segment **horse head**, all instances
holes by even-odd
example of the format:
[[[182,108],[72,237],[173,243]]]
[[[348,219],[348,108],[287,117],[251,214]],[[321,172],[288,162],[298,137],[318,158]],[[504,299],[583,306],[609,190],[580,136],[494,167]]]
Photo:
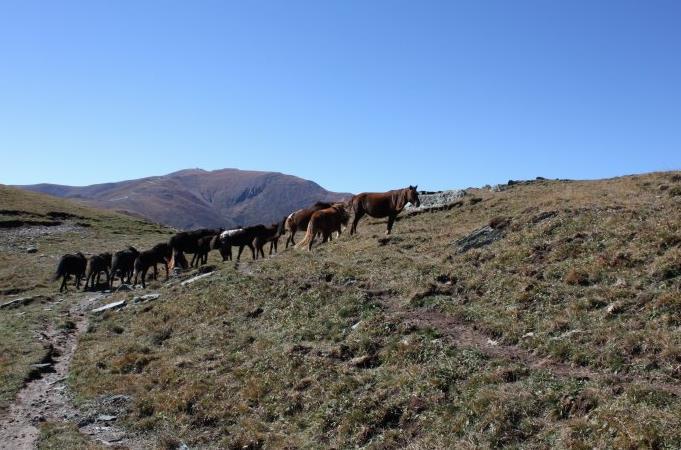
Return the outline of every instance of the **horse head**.
[[[411,186],[411,185],[407,188],[406,197],[407,202],[411,203],[413,206],[418,207],[420,206],[420,201],[418,196],[417,187],[419,186]]]

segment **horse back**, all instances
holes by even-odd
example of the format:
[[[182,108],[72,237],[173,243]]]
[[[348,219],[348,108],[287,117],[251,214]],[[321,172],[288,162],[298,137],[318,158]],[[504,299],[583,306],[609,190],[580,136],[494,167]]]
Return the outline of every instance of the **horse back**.
[[[391,192],[384,193],[365,193],[359,194],[352,198],[352,203],[356,213],[358,209],[361,209],[369,215],[376,218],[380,218],[388,216],[396,212],[393,202],[393,197]]]

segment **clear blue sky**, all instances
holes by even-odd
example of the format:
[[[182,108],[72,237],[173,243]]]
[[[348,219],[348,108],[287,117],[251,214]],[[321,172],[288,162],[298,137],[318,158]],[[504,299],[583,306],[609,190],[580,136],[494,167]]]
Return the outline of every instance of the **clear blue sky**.
[[[311,179],[330,189],[341,191],[383,190],[418,183],[424,190],[470,186],[538,176],[588,178],[681,168],[681,1],[365,1],[46,1],[10,0],[0,3],[0,184],[50,182],[79,185],[158,175],[185,168],[237,168],[280,171]]]

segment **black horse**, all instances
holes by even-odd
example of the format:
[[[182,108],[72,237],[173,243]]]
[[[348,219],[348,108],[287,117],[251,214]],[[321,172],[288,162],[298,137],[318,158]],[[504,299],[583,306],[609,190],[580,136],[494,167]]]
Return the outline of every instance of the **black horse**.
[[[232,254],[231,247],[239,247],[237,258],[239,260],[245,246],[251,250],[253,259],[256,260],[256,254],[253,242],[256,237],[261,236],[265,236],[267,233],[267,227],[261,224],[258,225],[225,231],[220,234],[219,245],[219,251],[224,261],[232,259]]]
[[[106,286],[109,286],[110,280],[109,270],[112,263],[112,257],[111,253],[106,252],[101,254],[91,256],[87,261],[86,272],[85,276],[86,280],[84,289],[88,289],[91,280],[91,288],[93,289],[100,284],[100,280],[101,272],[104,272],[106,276]]]
[[[80,252],[75,253],[77,254],[69,254],[63,255],[58,264],[58,266],[53,278],[54,281],[58,280],[61,276],[62,280],[59,292],[68,291],[66,283],[70,275],[74,275],[76,279],[76,289],[80,289],[80,280],[84,277],[86,269],[87,261],[86,257]]]
[[[137,285],[138,276],[141,275],[142,282],[142,286],[146,288],[145,280],[148,269],[153,267],[153,278],[157,280],[157,264],[164,264],[167,281],[169,274],[169,267],[168,267],[172,254],[171,248],[168,243],[161,243],[154,246],[152,249],[141,252],[134,261],[134,279],[133,284]]]
[[[224,230],[220,229],[199,229],[197,230],[182,232],[176,234],[170,238],[169,243],[172,250],[172,266],[178,266],[183,268],[187,268],[187,263],[183,253],[190,253],[194,254],[192,261],[192,266],[197,258],[197,253],[199,250],[199,239],[203,237],[219,234]]]
[[[125,278],[130,285],[134,268],[134,263],[139,254],[139,252],[133,247],[131,246],[126,249],[115,253],[112,260],[110,276],[110,283],[112,288],[117,274],[120,274],[121,284],[125,283]]]

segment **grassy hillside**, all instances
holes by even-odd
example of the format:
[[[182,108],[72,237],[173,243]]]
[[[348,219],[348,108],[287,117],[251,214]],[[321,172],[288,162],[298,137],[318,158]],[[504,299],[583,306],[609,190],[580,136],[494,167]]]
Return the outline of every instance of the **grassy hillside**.
[[[155,437],[162,447],[173,448],[183,442],[195,448],[350,448],[450,448],[511,447],[534,448],[677,448],[681,446],[681,345],[681,173],[661,173],[599,181],[573,182],[545,181],[510,186],[501,192],[470,189],[459,208],[405,217],[396,224],[393,237],[384,237],[384,222],[361,222],[358,236],[345,236],[307,252],[294,250],[264,261],[221,264],[213,275],[184,287],[177,284],[160,287],[161,299],[97,317],[81,338],[69,380],[81,403],[111,393],[129,394],[134,402],[122,422],[128,429]],[[465,251],[463,238],[491,224],[477,236],[498,241]]]
[[[47,350],[41,343],[40,333],[51,327],[68,326],[67,312],[75,300],[74,294],[62,295],[57,293],[59,284],[51,280],[61,255],[81,251],[86,254],[118,250],[128,245],[137,245],[143,248],[150,244],[166,240],[170,231],[166,228],[126,216],[85,207],[71,201],[7,187],[0,185],[0,305],[18,298],[35,297],[34,301],[19,308],[0,309],[0,411],[8,406],[29,373],[31,364],[40,362]],[[28,247],[35,247],[36,253],[27,253]]]

